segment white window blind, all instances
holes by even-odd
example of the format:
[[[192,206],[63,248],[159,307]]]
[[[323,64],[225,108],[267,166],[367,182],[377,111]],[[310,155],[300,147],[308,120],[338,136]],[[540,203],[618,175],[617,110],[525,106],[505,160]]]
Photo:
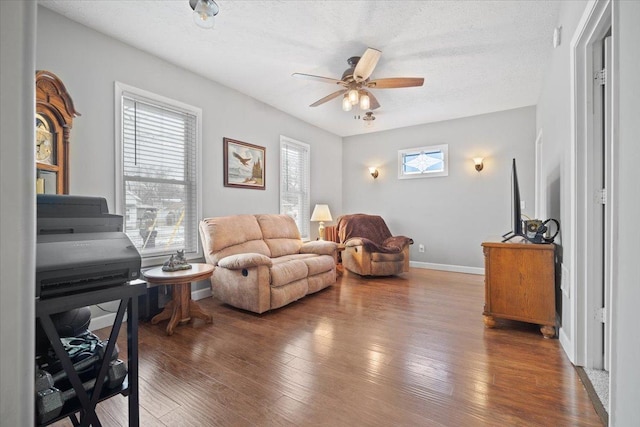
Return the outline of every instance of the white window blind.
[[[310,149],[309,145],[289,138],[281,135],[280,142],[280,213],[286,214],[290,216],[295,220],[301,235],[302,239],[310,239],[310,234],[309,230],[310,216],[309,194],[310,192]]]
[[[162,102],[128,91],[122,91],[120,100],[121,110],[121,181],[119,194],[120,210],[125,215],[125,231],[144,258],[169,255],[184,249],[186,255],[194,256],[199,250],[197,230],[199,214],[198,156],[200,109],[190,111],[183,106],[170,105],[164,97]]]

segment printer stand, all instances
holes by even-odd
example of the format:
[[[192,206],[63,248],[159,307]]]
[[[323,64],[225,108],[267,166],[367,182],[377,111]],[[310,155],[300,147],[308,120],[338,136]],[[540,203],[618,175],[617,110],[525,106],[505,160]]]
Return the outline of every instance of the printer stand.
[[[59,416],[41,425],[47,425],[69,416],[74,426],[101,426],[95,411],[97,403],[118,394],[128,396],[129,427],[139,427],[138,363],[138,297],[147,291],[144,283],[126,284],[75,294],[36,300],[36,317],[40,319],[41,324],[77,396],[65,403]],[[105,378],[110,360],[106,356],[102,361],[93,391],[87,393],[83,388],[82,381],[74,369],[70,357],[64,349],[51,318],[52,314],[119,299],[120,303],[109,338],[105,354],[112,354],[126,310],[128,314],[127,327],[127,360],[128,370],[127,377],[121,386],[114,389],[103,388]],[[80,412],[80,422],[76,417],[76,412]],[[36,420],[35,425],[39,425]]]

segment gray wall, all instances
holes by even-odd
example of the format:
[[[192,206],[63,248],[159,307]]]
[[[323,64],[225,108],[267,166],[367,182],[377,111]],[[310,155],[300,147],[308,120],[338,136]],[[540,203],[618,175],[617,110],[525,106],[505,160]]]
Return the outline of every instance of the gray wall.
[[[640,335],[637,330],[637,307],[640,300],[640,266],[638,259],[640,252],[640,238],[636,222],[640,215],[640,199],[637,185],[640,179],[637,166],[640,161],[640,123],[637,118],[640,108],[640,57],[638,53],[640,10],[640,1],[614,1],[613,6],[614,53],[617,57],[618,75],[613,76],[615,96],[619,98],[614,108],[618,107],[617,139],[613,140],[619,149],[618,180],[618,208],[617,277],[613,284],[610,395],[609,426],[635,426],[640,416],[640,370],[636,367],[640,357]],[[569,197],[571,193],[571,92],[570,41],[588,2],[584,1],[562,2],[558,24],[563,26],[564,43],[554,51],[546,71],[542,94],[538,103],[537,125],[543,134],[545,176],[548,213],[554,215],[559,214],[564,231],[562,241],[565,265],[570,263],[575,251],[571,246],[570,230],[573,220],[570,214]],[[579,325],[571,325],[577,302],[563,294],[562,331],[569,345],[573,345]]]
[[[202,176],[203,180],[203,217],[243,213],[277,213],[279,209],[279,138],[282,134],[311,145],[312,171],[311,204],[328,203],[332,209],[341,210],[341,138],[297,119],[245,95],[197,75],[72,21],[43,7],[38,7],[37,68],[52,71],[61,78],[73,99],[75,107],[83,115],[74,120],[70,146],[70,193],[81,195],[99,195],[105,197],[112,211],[115,206],[114,80],[201,108],[203,112]],[[266,191],[223,187],[223,136],[266,147]],[[317,234],[317,227],[311,226],[311,232]]]
[[[415,243],[411,248],[411,261],[429,266],[442,267],[454,266],[483,268],[482,241],[497,237],[511,229],[511,159],[516,157],[521,198],[527,203],[523,213],[532,216],[534,211],[534,180],[535,106],[518,109],[345,138],[343,153],[343,213],[365,212],[379,214],[386,220],[393,234],[403,234],[413,238]],[[444,177],[398,180],[397,150],[439,144],[449,144],[449,175]],[[472,157],[484,156],[484,168],[480,173],[475,170]],[[368,166],[378,166],[381,175],[374,180],[368,172]],[[425,253],[418,252],[418,244],[425,244]],[[381,113],[377,120],[385,120]]]
[[[34,355],[35,308],[34,304],[35,296],[35,195],[34,156],[35,90],[34,79],[35,63],[36,7],[34,2],[1,1],[0,7],[0,130],[0,224],[0,426],[26,425],[33,419],[34,403],[33,395],[34,362],[30,355]]]
[[[537,127],[542,133],[542,171],[543,191],[548,217],[559,218],[562,230],[557,243],[562,246],[564,268],[570,265],[572,255],[575,250],[572,246],[571,226],[572,222],[570,207],[571,183],[571,91],[570,42],[588,1],[582,1],[563,2],[560,9],[558,25],[562,25],[563,40],[560,46],[552,51],[548,67],[545,71],[544,83],[537,110]],[[574,303],[568,291],[561,293],[562,320],[560,334],[568,341],[575,340]],[[572,349],[564,347],[574,362],[575,360]],[[562,285],[568,288],[569,284]]]
[[[640,112],[640,56],[637,51],[640,40],[640,1],[614,1],[614,37],[617,41],[614,51],[618,58],[619,81],[618,86],[619,129],[618,136],[619,160],[619,205],[618,278],[613,300],[613,325],[611,381],[611,397],[610,426],[626,426],[637,425],[640,415],[640,370],[637,365],[640,358],[640,334],[638,330],[638,304],[640,300],[640,236],[637,223],[640,216],[640,192],[638,188],[640,177],[638,166],[640,162],[640,123],[638,119]]]

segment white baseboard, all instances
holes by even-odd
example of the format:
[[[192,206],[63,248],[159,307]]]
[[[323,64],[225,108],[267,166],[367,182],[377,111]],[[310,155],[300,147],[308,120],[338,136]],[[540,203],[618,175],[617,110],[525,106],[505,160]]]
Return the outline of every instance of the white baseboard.
[[[115,321],[116,313],[106,313],[106,314],[99,316],[92,317],[91,322],[90,320],[89,330],[93,331],[104,328],[111,327]],[[198,300],[206,298],[212,296],[212,293],[210,287],[202,289],[192,291],[192,300]],[[127,314],[125,314],[123,322],[126,322]]]
[[[92,331],[105,328],[107,327],[111,327],[115,321],[116,313],[109,313],[96,317],[92,317],[91,322],[90,320],[89,330]],[[123,322],[125,322],[127,318],[126,312],[125,314]]]
[[[575,358],[572,345],[570,340],[565,333],[564,328],[560,327],[558,333],[558,337],[561,345],[571,363],[575,365]]]
[[[213,296],[212,295],[211,289],[212,288],[209,287],[201,289],[194,291],[192,291],[192,299],[194,300],[198,300]]]
[[[481,275],[485,274],[484,268],[442,264],[431,263],[414,261],[410,261],[410,267],[446,271],[463,273]]]

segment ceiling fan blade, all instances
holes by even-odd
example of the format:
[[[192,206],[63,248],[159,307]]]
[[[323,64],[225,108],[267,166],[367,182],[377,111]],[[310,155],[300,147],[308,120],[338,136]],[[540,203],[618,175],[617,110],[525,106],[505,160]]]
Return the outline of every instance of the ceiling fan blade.
[[[371,75],[376,66],[381,55],[381,51],[373,48],[368,48],[359,60],[354,70],[353,77],[356,82],[360,82],[368,79]]]
[[[422,86],[424,82],[424,78],[399,77],[397,78],[386,78],[374,80],[367,83],[367,87],[374,89],[403,88],[406,87],[413,87]]]
[[[363,89],[362,92],[369,96],[370,108],[368,109],[373,110],[374,110],[380,107],[380,105],[378,101],[374,95],[369,91]]]
[[[337,79],[319,76],[307,74],[299,73],[293,73],[292,76],[295,77],[318,81],[331,84],[336,84],[340,85],[341,84],[345,85],[344,84],[341,80],[337,80]]]
[[[338,91],[337,91],[317,101],[310,105],[310,107],[315,107],[325,103],[347,92],[347,89],[343,89]]]

